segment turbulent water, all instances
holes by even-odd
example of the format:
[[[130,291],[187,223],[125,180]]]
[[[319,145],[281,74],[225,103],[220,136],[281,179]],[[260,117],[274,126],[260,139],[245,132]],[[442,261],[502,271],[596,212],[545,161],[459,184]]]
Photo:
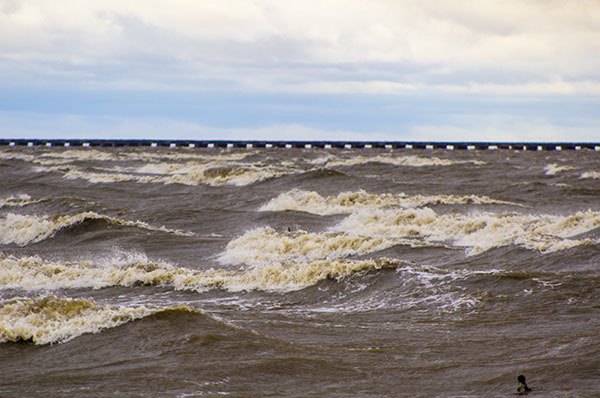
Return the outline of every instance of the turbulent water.
[[[537,397],[600,397],[600,154],[590,150],[553,152],[416,150],[116,148],[0,148],[0,384],[1,397],[97,396],[132,397],[182,397],[226,395],[245,397],[381,397],[402,396],[503,397],[515,394],[517,374],[525,374]]]

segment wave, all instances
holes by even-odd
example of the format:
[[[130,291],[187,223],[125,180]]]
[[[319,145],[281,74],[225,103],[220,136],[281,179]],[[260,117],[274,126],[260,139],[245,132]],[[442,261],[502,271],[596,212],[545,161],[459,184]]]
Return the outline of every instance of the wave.
[[[443,313],[452,313],[459,310],[469,310],[483,303],[496,302],[486,289],[477,288],[482,284],[477,279],[486,279],[486,286],[504,281],[513,286],[515,280],[527,281],[529,289],[525,289],[515,295],[526,295],[553,290],[563,285],[585,281],[592,286],[600,277],[596,275],[559,272],[521,271],[498,269],[475,270],[471,269],[445,269],[432,266],[404,263],[397,266],[394,271],[398,275],[394,280],[394,289],[375,287],[371,284],[363,289],[358,288],[330,301],[324,306],[309,309],[313,312],[362,312],[383,309],[388,311],[392,309],[400,310],[413,309]],[[389,278],[384,281],[389,287]],[[470,288],[464,287],[467,282]],[[470,279],[475,285],[468,282]]]
[[[179,184],[193,186],[201,185],[218,186],[228,185],[237,186],[244,186],[284,175],[297,173],[298,170],[271,166],[239,165],[197,164],[186,164],[161,163],[157,164],[150,164],[134,169],[115,168],[107,170],[109,172],[85,171],[78,167],[70,166],[41,167],[36,171],[43,172],[53,171],[63,173],[64,178],[72,180],[81,179],[94,183],[106,183],[133,182],[147,184]]]
[[[543,215],[532,215],[512,213],[502,213],[476,212],[469,214],[438,214],[430,208],[420,209],[388,210],[381,209],[355,212],[342,221],[333,230],[365,237],[390,239],[397,238],[408,238],[419,239],[425,242],[442,242],[466,248],[469,255],[478,254],[490,249],[510,245],[515,245],[545,253],[563,250],[586,244],[597,244],[598,240],[588,239],[569,239],[572,237],[600,227],[600,213],[590,211],[580,212],[567,216]]]
[[[258,211],[303,211],[320,215],[349,214],[357,210],[368,208],[389,208],[393,207],[414,208],[434,204],[504,204],[520,206],[516,203],[492,199],[486,196],[468,195],[464,196],[446,195],[435,195],[431,196],[417,195],[410,196],[405,194],[372,194],[361,190],[353,192],[343,192],[335,196],[322,196],[316,192],[293,189],[278,196],[261,207]]]
[[[53,236],[60,231],[90,220],[101,220],[113,225],[139,228],[151,231],[156,231],[183,236],[194,236],[192,232],[170,229],[163,226],[158,227],[150,225],[141,221],[130,221],[99,214],[92,212],[84,212],[72,215],[61,215],[52,217],[45,215],[41,216],[31,215],[24,215],[9,213],[2,219],[0,219],[0,244],[15,244],[21,246],[42,241]]]
[[[528,279],[542,290],[553,289],[574,278],[587,279],[590,275],[581,275],[528,271],[523,272],[493,269],[487,270],[458,269],[448,270],[430,266],[421,266],[395,259],[386,258],[363,260],[321,260],[303,263],[273,263],[265,266],[234,270],[215,269],[197,270],[175,267],[167,263],[150,261],[144,255],[138,254],[110,263],[98,263],[79,261],[61,263],[42,260],[38,257],[17,258],[10,256],[0,259],[0,281],[5,288],[27,290],[81,288],[99,288],[113,286],[130,286],[143,285],[171,287],[177,290],[188,290],[202,292],[212,289],[222,289],[234,292],[255,290],[277,292],[289,292],[309,287],[326,280],[342,281],[357,274],[387,269],[395,271],[399,275],[392,289],[365,289],[366,285],[360,284],[323,308],[311,309],[311,311],[368,311],[379,308],[394,308],[433,307],[436,311],[449,312],[478,305],[481,299],[477,290],[467,291],[455,282],[475,277],[488,276],[498,279]],[[2,309],[0,309],[0,337],[2,332]],[[22,333],[20,339],[27,340],[27,336]]]
[[[600,172],[590,171],[592,172],[585,172],[581,174],[580,178],[583,179],[600,179]]]
[[[111,161],[118,160],[119,157],[117,152],[109,151],[104,151],[97,149],[72,149],[70,150],[66,150],[60,151],[54,150],[44,153],[39,156],[40,158],[61,159],[72,161],[88,161],[92,160],[97,161]]]
[[[544,169],[546,175],[550,175],[551,176],[556,175],[561,172],[563,171],[574,170],[575,168],[571,166],[562,166],[555,163],[547,165]]]
[[[35,157],[35,156],[18,152],[8,151],[0,151],[0,159],[3,160],[16,160],[31,161],[36,158]]]
[[[115,156],[105,152],[101,152],[97,150],[81,150],[77,151],[52,152],[37,154],[29,154],[18,152],[0,152],[0,159],[11,160],[21,160],[43,165],[62,165],[81,160],[101,160],[106,161],[117,160]]]
[[[399,275],[394,281],[394,288],[364,289],[356,289],[350,292],[350,296],[344,295],[338,300],[332,300],[326,307],[310,308],[314,312],[346,312],[350,313],[365,312],[383,309],[388,311],[392,309],[397,310],[418,309],[422,311],[441,313],[451,313],[463,309],[470,309],[480,304],[482,300],[481,293],[476,290],[464,288],[456,285],[455,281],[464,280],[473,276],[484,274],[490,274],[495,275],[496,270],[490,271],[456,270],[450,271],[428,266],[419,266],[412,264],[404,264],[396,267],[395,272]]]
[[[222,264],[231,265],[238,265],[263,266],[275,263],[290,262],[305,262],[323,259],[334,259],[380,251],[398,245],[408,245],[414,247],[421,247],[427,245],[413,239],[394,237],[374,237],[336,232],[311,233],[299,230],[286,233],[280,233],[270,227],[260,227],[247,231],[239,237],[229,242],[224,252],[220,255],[219,260]]]
[[[115,150],[83,149],[76,149],[60,151],[53,150],[38,156],[41,158],[58,159],[62,159],[70,161],[87,161],[91,160],[98,161],[111,161],[128,160],[137,161],[172,160],[186,160],[190,159],[210,161],[213,160],[242,160],[250,154],[242,152],[234,153],[221,152],[215,153],[203,153],[187,152],[187,149],[181,147],[182,152],[169,150],[165,151],[151,149],[137,150],[133,148]]]
[[[120,258],[109,259],[100,264],[89,261],[72,261],[63,263],[44,260],[37,256],[18,258],[10,255],[0,259],[0,284],[4,289],[45,290],[89,288],[97,289],[114,286],[157,285],[166,280],[175,281],[179,276],[186,277],[194,274],[182,268],[178,269],[167,263],[149,261],[144,255],[128,255],[124,259]]]
[[[161,183],[170,184],[177,183],[187,185],[197,185],[204,184],[214,186],[228,185],[243,186],[262,181],[271,178],[278,177],[283,175],[297,172],[297,170],[272,166],[264,166],[248,164],[226,164],[222,162],[207,164],[185,164],[167,163],[149,164],[135,171],[141,173],[167,175],[158,179]]]
[[[64,173],[64,178],[71,180],[78,180],[76,179],[86,180],[91,183],[96,184],[124,182],[131,182],[150,183],[155,181],[150,177],[142,177],[131,174],[119,173],[87,172],[75,168],[71,168]],[[62,170],[55,168],[47,168],[39,171],[62,171]]]
[[[164,160],[174,161],[189,160],[206,163],[211,162],[226,162],[242,160],[252,154],[250,153],[227,153],[223,152],[211,153],[177,152],[167,151],[169,152],[158,151],[154,152],[142,151],[137,151],[134,149],[106,150],[92,149],[81,149],[61,150],[55,148],[48,152],[32,154],[28,154],[14,151],[0,151],[0,160],[20,160],[50,167],[55,166],[65,166],[77,162],[85,161],[108,162],[138,161],[153,162]]]
[[[47,296],[39,298],[16,298],[0,302],[0,343],[30,341],[38,345],[66,342],[86,333],[97,333],[103,330],[116,327],[131,321],[163,312],[174,311],[198,312],[192,308],[182,305],[170,307],[155,308],[142,306],[134,307],[99,305],[90,300],[66,298],[54,296]]]
[[[0,209],[4,207],[23,207],[28,205],[33,204],[39,203],[43,201],[43,199],[32,199],[30,195],[24,194],[20,194],[18,195],[12,195],[7,198],[0,198]]]
[[[357,260],[320,260],[309,262],[285,263],[275,263],[258,267],[252,267],[241,272],[227,275],[220,286],[232,291],[247,290],[280,291],[285,292],[299,290],[311,286],[328,279],[341,280],[358,272],[379,270],[385,268],[395,268],[402,264],[400,261],[386,258],[381,259]]]
[[[119,153],[119,156],[124,159],[140,161],[171,160],[177,161],[180,160],[196,160],[208,162],[213,161],[235,161],[242,160],[254,154],[251,152],[232,152],[229,150],[222,150],[208,149],[208,152],[193,152],[185,148],[180,148],[181,152],[169,150],[167,151],[158,151],[154,152],[146,150],[137,152],[135,151],[124,151]]]
[[[188,290],[202,292],[213,289],[222,289],[232,291],[248,291],[252,290],[275,291],[290,291],[302,289],[327,279],[341,279],[358,272],[398,267],[403,262],[391,259],[361,260],[320,260],[308,262],[273,263],[233,270],[218,269],[196,270],[174,266],[168,263],[150,261],[143,255],[137,254],[122,259],[99,263],[85,261],[59,262],[46,261],[36,256],[19,258],[11,256],[0,258],[0,284],[4,289],[45,290],[84,288],[96,289],[115,286],[129,287],[139,285],[171,287],[177,290]]]
[[[362,156],[354,156],[351,158],[343,158],[331,156],[318,158],[312,161],[313,164],[323,164],[328,167],[333,166],[351,166],[372,163],[380,163],[393,165],[397,166],[416,167],[443,166],[449,166],[459,164],[466,164],[483,165],[487,162],[476,160],[458,160],[444,159],[436,157],[422,157],[413,155],[403,156],[390,156],[379,155],[370,157]]]

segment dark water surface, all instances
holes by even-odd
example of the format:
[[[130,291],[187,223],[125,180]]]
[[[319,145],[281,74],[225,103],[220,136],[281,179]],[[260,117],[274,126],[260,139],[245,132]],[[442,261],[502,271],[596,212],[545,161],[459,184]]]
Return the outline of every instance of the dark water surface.
[[[0,150],[0,396],[5,397],[186,397],[227,395],[245,397],[390,397],[394,396],[501,397],[514,395],[517,374],[525,374],[537,397],[600,397],[600,154],[590,150],[555,152],[405,150],[241,149],[125,148],[109,149],[15,148]]]

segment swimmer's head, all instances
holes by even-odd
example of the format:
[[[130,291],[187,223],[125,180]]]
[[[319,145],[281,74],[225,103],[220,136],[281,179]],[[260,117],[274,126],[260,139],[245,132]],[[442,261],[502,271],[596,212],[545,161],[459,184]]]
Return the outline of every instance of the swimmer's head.
[[[526,384],[526,379],[524,375],[519,375],[517,378],[517,380],[519,383]]]

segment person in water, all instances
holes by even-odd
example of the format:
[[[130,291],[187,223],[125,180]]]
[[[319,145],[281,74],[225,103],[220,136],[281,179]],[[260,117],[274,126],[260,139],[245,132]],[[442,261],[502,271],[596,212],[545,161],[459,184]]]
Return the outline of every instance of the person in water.
[[[532,389],[527,385],[526,381],[526,377],[523,375],[519,375],[517,378],[518,383],[517,390],[517,395],[527,395]]]

